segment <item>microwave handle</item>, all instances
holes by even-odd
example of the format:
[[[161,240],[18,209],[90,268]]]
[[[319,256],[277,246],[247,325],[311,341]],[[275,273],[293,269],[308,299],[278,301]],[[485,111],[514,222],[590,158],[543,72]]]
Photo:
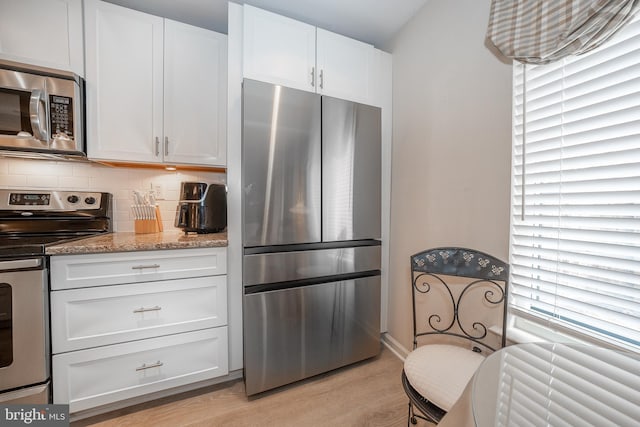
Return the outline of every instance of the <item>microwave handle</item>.
[[[41,141],[48,141],[48,134],[46,126],[46,116],[43,124],[40,118],[41,113],[40,106],[42,105],[46,107],[45,102],[44,95],[42,90],[37,89],[32,91],[30,99],[29,113],[31,125],[35,138]]]

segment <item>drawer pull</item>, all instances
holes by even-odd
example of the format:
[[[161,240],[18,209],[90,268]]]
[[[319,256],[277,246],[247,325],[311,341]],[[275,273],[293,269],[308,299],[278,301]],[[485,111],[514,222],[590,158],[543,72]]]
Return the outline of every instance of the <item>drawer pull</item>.
[[[158,264],[152,264],[148,265],[144,265],[132,266],[131,268],[135,270],[149,269],[153,269],[158,268],[161,266]]]
[[[138,309],[133,310],[133,313],[142,313],[152,311],[157,311],[161,310],[161,307],[159,306],[156,306],[148,308],[141,307]]]
[[[159,361],[156,361],[158,362],[149,365],[143,364],[135,369],[137,370],[135,371],[141,371],[149,369],[163,366],[163,363]]]

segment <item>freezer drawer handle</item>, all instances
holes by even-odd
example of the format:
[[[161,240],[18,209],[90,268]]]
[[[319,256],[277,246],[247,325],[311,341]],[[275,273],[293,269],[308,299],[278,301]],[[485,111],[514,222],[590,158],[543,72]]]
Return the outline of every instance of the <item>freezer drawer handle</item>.
[[[152,264],[150,265],[144,265],[132,266],[131,268],[135,270],[150,269],[160,268],[160,265],[158,264]]]
[[[138,309],[133,310],[133,313],[142,313],[152,311],[159,311],[162,309],[161,307],[156,305],[156,306],[148,308],[141,307]]]
[[[149,365],[143,364],[135,369],[137,370],[135,371],[141,371],[149,369],[163,366],[163,363],[159,361],[156,361],[158,362]]]

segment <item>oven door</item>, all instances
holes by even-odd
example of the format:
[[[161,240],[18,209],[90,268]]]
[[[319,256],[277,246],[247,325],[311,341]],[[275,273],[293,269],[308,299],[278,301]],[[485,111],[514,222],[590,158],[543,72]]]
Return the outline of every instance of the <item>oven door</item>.
[[[10,390],[32,385],[45,383],[49,377],[48,301],[47,279],[43,256],[25,259],[5,260],[0,261],[0,392],[5,392]]]

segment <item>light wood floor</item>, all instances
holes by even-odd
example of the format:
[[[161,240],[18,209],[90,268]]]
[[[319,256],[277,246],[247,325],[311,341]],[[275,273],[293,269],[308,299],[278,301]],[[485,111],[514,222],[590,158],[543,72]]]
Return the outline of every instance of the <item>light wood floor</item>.
[[[235,381],[222,387],[213,387],[159,400],[72,423],[72,427],[78,427],[91,425],[104,427],[111,426],[194,426],[355,426],[407,426],[407,399],[401,385],[402,361],[384,347],[381,354],[376,358],[269,392],[264,393],[255,398],[247,399],[242,381]]]

